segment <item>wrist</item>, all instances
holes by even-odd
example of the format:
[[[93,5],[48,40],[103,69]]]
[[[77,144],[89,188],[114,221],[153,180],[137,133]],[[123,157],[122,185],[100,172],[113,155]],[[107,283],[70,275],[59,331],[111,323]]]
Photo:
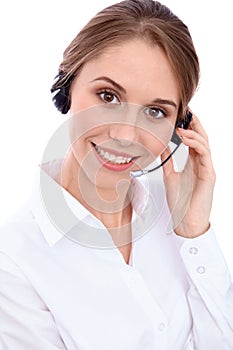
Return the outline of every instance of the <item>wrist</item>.
[[[195,238],[200,236],[204,234],[208,231],[210,227],[210,223],[209,222],[200,226],[190,225],[181,224],[177,226],[174,230],[175,234],[184,238]]]

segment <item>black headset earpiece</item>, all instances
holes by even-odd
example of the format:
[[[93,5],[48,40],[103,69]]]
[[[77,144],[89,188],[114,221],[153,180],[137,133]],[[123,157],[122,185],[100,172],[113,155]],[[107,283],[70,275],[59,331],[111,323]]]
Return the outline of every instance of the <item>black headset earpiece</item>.
[[[172,136],[171,141],[177,145],[179,145],[181,143],[181,139],[180,138],[177,134],[176,132],[176,128],[180,128],[187,129],[189,125],[192,120],[192,114],[188,109],[185,114],[185,117],[181,119],[182,118],[178,118],[176,124],[175,123],[175,128]]]
[[[51,92],[53,95],[52,99],[56,107],[62,114],[66,114],[69,111],[70,107],[70,87],[72,82],[74,78],[73,76],[68,77],[64,84],[63,85],[59,87],[59,82],[63,79],[66,74],[62,71],[60,71],[58,75],[54,78],[56,79],[51,89]]]

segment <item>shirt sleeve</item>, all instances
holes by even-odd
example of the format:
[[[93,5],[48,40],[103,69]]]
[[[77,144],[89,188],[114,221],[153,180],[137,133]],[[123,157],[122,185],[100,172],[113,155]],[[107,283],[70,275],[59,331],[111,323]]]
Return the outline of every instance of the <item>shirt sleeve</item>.
[[[204,350],[221,349],[228,350],[233,349],[233,287],[230,274],[226,263],[215,235],[211,228],[206,234],[193,239],[184,239],[180,249],[180,253],[187,272],[190,283],[190,287],[188,293],[188,299],[193,319],[193,338],[194,348],[198,350],[206,349]]]
[[[0,350],[7,350],[67,350],[60,336],[54,320],[50,312],[19,268],[8,256],[0,251]]]

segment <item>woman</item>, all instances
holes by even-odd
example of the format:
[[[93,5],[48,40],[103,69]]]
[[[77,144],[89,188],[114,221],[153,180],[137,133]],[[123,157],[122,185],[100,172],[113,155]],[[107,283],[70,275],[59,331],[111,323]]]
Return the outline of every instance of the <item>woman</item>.
[[[207,136],[199,120],[194,114],[188,129],[178,127],[176,131],[182,141],[189,149],[189,157],[183,171],[179,173],[175,171],[168,144],[172,137],[179,143],[173,129],[184,122],[185,116],[191,114],[188,105],[199,83],[199,63],[188,29],[167,7],[151,0],[126,0],[101,11],[81,31],[65,51],[57,79],[52,88],[54,103],[64,115],[69,111],[70,117],[51,139],[45,152],[43,161],[61,146],[63,159],[43,163],[31,202],[19,217],[7,225],[1,234],[1,278],[0,297],[1,333],[0,340],[1,348],[18,350],[37,349],[96,349],[140,350],[149,349],[233,349],[233,299],[230,275],[209,221],[215,177]],[[164,162],[163,171],[165,187],[148,178],[132,178],[136,171],[147,168],[159,155]],[[68,125],[70,133],[70,142],[67,147],[63,140]]]

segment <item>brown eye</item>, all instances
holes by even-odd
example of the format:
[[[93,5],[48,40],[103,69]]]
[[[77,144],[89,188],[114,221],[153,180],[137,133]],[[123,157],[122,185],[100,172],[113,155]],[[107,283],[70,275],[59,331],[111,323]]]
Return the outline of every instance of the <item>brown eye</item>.
[[[160,119],[166,117],[166,115],[164,111],[159,108],[153,107],[149,107],[144,110],[144,111],[147,116],[152,118],[153,119]]]
[[[112,102],[114,100],[114,96],[110,93],[104,93],[103,98],[104,101],[108,102]]]
[[[110,91],[104,90],[106,91],[103,91],[99,93],[98,94],[103,102],[105,103],[114,104],[118,104],[120,103],[118,98],[116,94]]]

